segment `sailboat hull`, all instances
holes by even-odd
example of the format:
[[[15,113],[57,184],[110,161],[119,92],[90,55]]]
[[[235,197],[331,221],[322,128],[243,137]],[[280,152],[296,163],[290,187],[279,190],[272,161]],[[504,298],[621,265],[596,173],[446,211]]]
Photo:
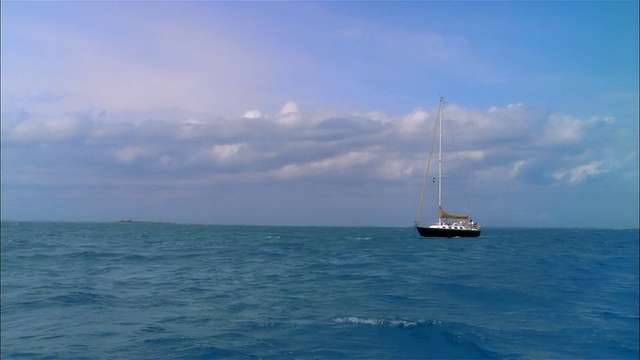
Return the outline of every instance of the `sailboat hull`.
[[[438,228],[415,226],[421,237],[445,238],[464,237],[479,237],[481,234],[481,230],[477,229],[473,230],[469,229],[458,229]]]

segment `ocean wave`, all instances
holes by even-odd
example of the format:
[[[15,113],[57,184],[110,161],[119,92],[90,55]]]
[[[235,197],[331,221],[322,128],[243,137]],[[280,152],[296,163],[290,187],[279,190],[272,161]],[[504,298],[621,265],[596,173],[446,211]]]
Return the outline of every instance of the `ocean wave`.
[[[364,318],[351,316],[349,317],[338,317],[332,320],[337,323],[349,323],[356,324],[377,325],[400,326],[408,327],[411,326],[415,326],[419,324],[419,322],[410,321],[404,320],[390,319],[368,318]],[[431,324],[436,324],[440,322],[435,321]]]
[[[356,336],[363,336],[370,339],[377,339],[381,346],[391,351],[399,358],[410,358],[433,359],[447,358],[452,359],[496,359],[515,356],[501,354],[487,349],[486,339],[478,334],[475,328],[465,324],[450,323],[437,320],[426,320],[416,321],[400,319],[374,318],[353,316],[333,318],[334,322],[339,324],[364,325],[364,329],[351,331]]]

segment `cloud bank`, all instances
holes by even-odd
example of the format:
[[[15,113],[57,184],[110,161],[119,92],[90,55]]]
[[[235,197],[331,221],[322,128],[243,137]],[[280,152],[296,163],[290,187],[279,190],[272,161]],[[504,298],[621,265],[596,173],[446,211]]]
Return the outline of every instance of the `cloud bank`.
[[[222,191],[221,196],[232,191],[272,193],[291,198],[307,198],[303,189],[346,197],[353,193],[372,198],[390,196],[391,191],[401,191],[406,208],[412,208],[423,178],[435,121],[435,110],[418,108],[408,113],[395,116],[378,112],[364,113],[345,113],[322,110],[301,111],[293,101],[288,101],[276,115],[263,115],[259,110],[250,110],[241,118],[222,118],[200,114],[176,113],[159,119],[144,113],[77,113],[58,118],[37,117],[23,111],[6,116],[2,123],[3,167],[3,187],[19,186],[116,187],[124,194],[146,186],[172,192],[182,189],[190,191]],[[615,119],[594,117],[585,120],[536,110],[519,103],[478,111],[451,104],[445,107],[444,150],[446,181],[485,195],[506,192],[517,199],[518,195],[504,188],[534,188],[571,187],[590,182],[612,181],[610,174],[632,173],[638,149],[607,146],[625,139],[617,131]],[[462,203],[462,197],[453,194],[450,201]],[[261,204],[268,212],[269,202]],[[613,149],[628,150],[624,154]]]

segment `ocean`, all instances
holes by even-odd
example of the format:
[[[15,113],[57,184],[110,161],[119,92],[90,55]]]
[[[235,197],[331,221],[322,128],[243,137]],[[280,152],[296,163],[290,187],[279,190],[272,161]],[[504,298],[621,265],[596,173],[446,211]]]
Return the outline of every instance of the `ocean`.
[[[421,239],[414,228],[214,226],[159,223],[62,223],[2,222],[1,227],[1,343],[2,359],[550,359],[638,359],[639,353],[639,230],[484,228],[480,239]]]

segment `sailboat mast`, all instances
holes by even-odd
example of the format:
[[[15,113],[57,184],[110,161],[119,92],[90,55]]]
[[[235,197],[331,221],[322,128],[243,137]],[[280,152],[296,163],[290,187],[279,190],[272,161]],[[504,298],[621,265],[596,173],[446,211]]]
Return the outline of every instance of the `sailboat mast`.
[[[444,96],[440,96],[440,102],[438,111],[439,131],[439,139],[438,162],[438,219],[438,223],[442,222],[440,215],[440,210],[442,207],[442,130],[443,124],[442,124],[444,100]]]

